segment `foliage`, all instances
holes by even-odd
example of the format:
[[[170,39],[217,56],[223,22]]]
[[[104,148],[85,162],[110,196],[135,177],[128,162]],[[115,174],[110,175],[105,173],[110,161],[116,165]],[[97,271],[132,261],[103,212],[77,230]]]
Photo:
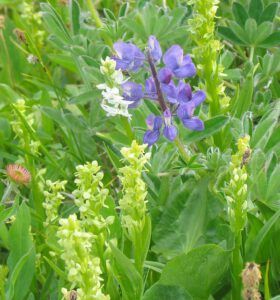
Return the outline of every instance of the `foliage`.
[[[280,55],[279,2],[271,0],[204,0],[139,0],[135,1],[45,0],[0,0],[0,198],[0,300],[60,299],[195,300],[218,299],[278,299],[280,295],[280,163],[279,117],[280,113]],[[168,91],[172,79],[174,90]],[[192,70],[186,76],[179,72]],[[147,84],[158,81],[155,86]]]

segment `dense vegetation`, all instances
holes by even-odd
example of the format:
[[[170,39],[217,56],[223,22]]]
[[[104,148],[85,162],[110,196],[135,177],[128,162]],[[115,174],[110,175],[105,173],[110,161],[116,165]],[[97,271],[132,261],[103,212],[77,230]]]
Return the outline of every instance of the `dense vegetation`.
[[[105,300],[135,300],[280,299],[280,102],[280,21],[277,0],[138,0],[134,1],[86,0],[0,0],[0,198],[0,300],[58,299]]]

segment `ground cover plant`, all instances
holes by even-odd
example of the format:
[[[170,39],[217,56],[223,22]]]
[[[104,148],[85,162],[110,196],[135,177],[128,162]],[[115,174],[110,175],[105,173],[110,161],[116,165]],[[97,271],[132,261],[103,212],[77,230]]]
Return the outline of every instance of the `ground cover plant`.
[[[0,268],[0,300],[60,299],[103,300],[135,300],[280,299],[280,124],[280,54],[279,3],[275,0],[139,0],[135,1],[83,0],[0,0]]]

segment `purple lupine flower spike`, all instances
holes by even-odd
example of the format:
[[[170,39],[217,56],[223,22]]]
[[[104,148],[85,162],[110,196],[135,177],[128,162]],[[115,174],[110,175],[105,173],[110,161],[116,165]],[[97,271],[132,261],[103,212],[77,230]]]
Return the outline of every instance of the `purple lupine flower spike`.
[[[147,79],[145,83],[145,93],[148,98],[155,100],[157,99],[157,94],[156,87],[154,81],[155,80],[151,77]]]
[[[162,51],[160,45],[158,41],[155,37],[156,36],[150,36],[148,42],[148,47],[150,54],[155,63],[159,62],[162,56]]]
[[[140,103],[140,101],[143,97],[144,96],[141,83],[139,84],[132,82],[128,81],[122,84],[123,94],[124,95],[122,95],[125,100],[133,102],[134,103],[129,104],[128,108],[133,108],[137,107]]]
[[[146,123],[149,130],[146,131],[143,138],[143,143],[148,145],[149,146],[153,145],[159,139],[160,135],[160,131],[163,122],[161,117],[156,117],[152,114],[146,118]]]
[[[172,70],[173,74],[178,78],[185,78],[194,76],[196,73],[196,69],[189,55],[184,56],[183,51],[183,49],[178,45],[172,45],[166,52],[163,57],[163,60],[166,66],[167,67]]]
[[[138,47],[131,43],[117,42],[115,43],[114,43],[113,47],[117,55],[117,56],[113,57],[113,58],[116,62],[116,69],[120,69],[124,71],[130,71],[134,72],[138,71],[143,64],[145,59],[145,56]]]
[[[166,109],[164,112],[164,119],[165,125],[163,131],[163,135],[168,139],[171,141],[172,141],[176,138],[177,134],[177,128],[173,125],[172,124],[172,117],[171,113],[169,109]]]

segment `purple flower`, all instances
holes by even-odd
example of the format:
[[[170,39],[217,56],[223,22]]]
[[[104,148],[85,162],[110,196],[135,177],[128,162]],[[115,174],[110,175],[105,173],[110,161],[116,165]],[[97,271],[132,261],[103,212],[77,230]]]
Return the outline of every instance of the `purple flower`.
[[[184,56],[183,51],[183,49],[178,45],[172,45],[166,52],[163,57],[163,60],[166,66],[167,67],[172,70],[173,74],[178,78],[185,78],[194,76],[196,73],[196,69],[189,55]]]
[[[189,98],[190,93],[188,88],[180,86],[182,87],[181,91],[186,91],[187,95],[182,92],[180,104],[177,110],[177,115],[182,122],[184,126],[192,130],[200,131],[204,129],[204,125],[202,121],[198,118],[193,116],[195,108],[199,105],[205,100],[206,96],[206,94],[202,91],[198,91],[191,96],[191,98]]]
[[[160,131],[163,122],[161,117],[155,116],[152,114],[148,116],[146,120],[147,127],[149,128],[144,135],[143,139],[143,143],[148,145],[149,146],[153,145],[159,138],[160,136]]]
[[[172,115],[169,109],[166,109],[164,112],[164,121],[165,125],[163,131],[163,135],[168,139],[171,141],[172,141],[176,138],[177,134],[177,128],[173,125],[172,124]]]
[[[122,95],[125,100],[133,102],[134,103],[129,104],[128,108],[133,108],[137,107],[140,103],[140,101],[143,97],[144,95],[142,89],[142,85],[132,82],[128,81],[122,84],[123,94],[124,95]]]
[[[117,42],[116,42],[113,47],[116,52],[117,56],[113,57],[113,58],[116,62],[116,69],[120,69],[124,71],[130,71],[134,72],[138,71],[140,67],[144,64],[145,56],[138,47],[131,43]]]
[[[162,51],[159,43],[155,37],[156,36],[150,36],[148,42],[148,47],[150,54],[152,58],[156,63],[159,62],[162,56]]]
[[[165,84],[169,84],[172,78],[172,71],[168,68],[164,67],[166,68],[161,68],[158,72],[158,78],[160,82]]]

